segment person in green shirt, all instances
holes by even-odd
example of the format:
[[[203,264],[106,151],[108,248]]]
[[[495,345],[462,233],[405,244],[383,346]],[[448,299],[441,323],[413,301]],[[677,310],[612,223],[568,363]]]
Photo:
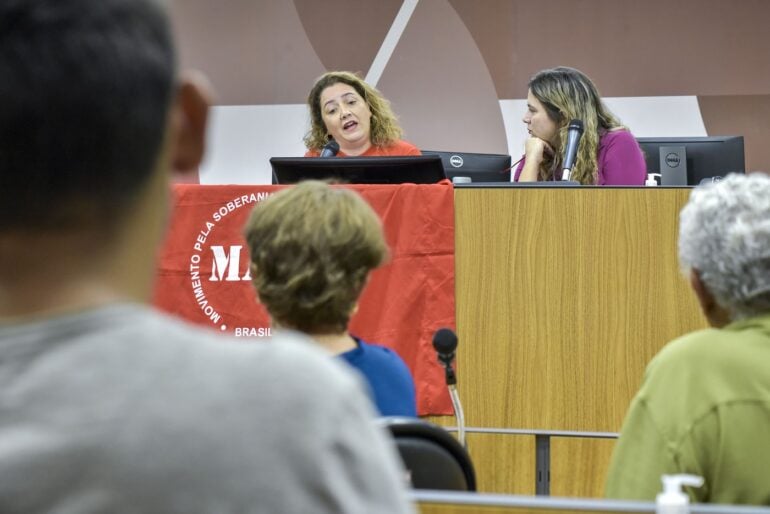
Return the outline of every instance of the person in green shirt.
[[[667,344],[648,366],[640,389],[632,402],[614,452],[606,483],[606,497],[652,500],[661,489],[661,474],[690,473],[704,477],[704,486],[688,491],[692,501],[701,503],[758,504],[770,505],[770,329],[770,176],[754,173],[749,175],[731,175],[720,182],[695,189],[680,216],[679,258],[711,328],[690,333]]]

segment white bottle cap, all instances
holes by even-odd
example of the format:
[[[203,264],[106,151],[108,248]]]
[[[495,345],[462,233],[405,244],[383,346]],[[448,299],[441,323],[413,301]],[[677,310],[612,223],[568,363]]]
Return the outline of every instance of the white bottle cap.
[[[653,187],[658,186],[658,180],[655,178],[660,179],[661,175],[658,173],[648,173],[647,176],[645,183],[645,186],[649,187]]]
[[[662,475],[661,479],[663,484],[663,492],[659,493],[656,498],[656,503],[658,508],[658,512],[687,512],[687,507],[689,504],[689,497],[681,488],[686,485],[700,488],[703,484],[703,478],[698,476],[685,474],[677,474],[675,475]],[[675,507],[684,507],[684,509],[675,509]]]

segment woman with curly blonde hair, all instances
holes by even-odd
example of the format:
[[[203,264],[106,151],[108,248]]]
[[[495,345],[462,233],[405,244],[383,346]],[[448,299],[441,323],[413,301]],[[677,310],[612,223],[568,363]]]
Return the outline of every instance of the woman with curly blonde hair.
[[[643,155],[634,137],[604,105],[594,84],[585,74],[573,68],[559,67],[541,71],[532,77],[529,83],[526,112],[522,120],[527,126],[529,137],[525,144],[525,154],[514,175],[514,181],[540,181],[561,179],[562,161],[567,139],[567,128],[571,120],[578,119],[584,123],[584,130],[570,178],[584,185],[645,185],[646,167]]]
[[[327,72],[317,80],[309,94],[307,102],[310,113],[311,128],[303,140],[308,150],[304,156],[311,157],[319,156],[324,146],[334,140],[339,146],[338,156],[390,156],[421,155],[420,150],[410,143],[401,140],[402,130],[388,102],[377,89],[369,85],[353,73],[342,71]]]

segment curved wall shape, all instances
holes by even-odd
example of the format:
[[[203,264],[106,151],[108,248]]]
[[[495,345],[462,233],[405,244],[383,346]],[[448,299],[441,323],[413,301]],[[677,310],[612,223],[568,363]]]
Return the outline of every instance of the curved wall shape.
[[[294,0],[299,17],[309,40],[324,66],[328,70],[340,70],[356,72],[365,77],[402,3],[402,0],[379,0],[375,2],[367,2],[359,0]]]
[[[766,21],[770,15],[770,3],[765,0],[646,0],[543,0],[536,2],[525,0],[450,0],[474,38],[486,61],[501,99],[525,98],[528,78],[540,69],[563,65],[579,68],[593,78],[604,96],[746,95],[767,94],[770,82],[770,68],[767,57],[770,53],[770,40],[767,36]]]
[[[494,84],[482,56],[469,32],[447,0],[420,0],[378,83],[378,87],[392,103],[406,133],[406,138],[422,149],[498,153],[508,153],[505,130]]]
[[[212,2],[208,0],[186,0],[171,3],[174,22],[182,66],[200,69],[213,81],[216,93],[215,103],[220,105],[287,104],[304,104],[309,90],[315,78],[326,71],[309,40],[293,3],[283,0],[229,0],[225,2]]]

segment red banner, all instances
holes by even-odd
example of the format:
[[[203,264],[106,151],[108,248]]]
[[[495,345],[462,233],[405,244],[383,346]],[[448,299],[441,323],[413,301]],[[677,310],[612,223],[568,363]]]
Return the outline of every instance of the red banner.
[[[422,415],[452,414],[452,406],[431,340],[436,328],[455,326],[454,287],[454,223],[453,190],[450,184],[424,185],[405,184],[401,185],[348,185],[366,199],[382,219],[391,254],[389,262],[374,272],[361,297],[358,311],[351,321],[350,331],[365,340],[392,348],[403,358],[412,371],[417,388],[418,412]],[[250,281],[248,249],[242,236],[243,225],[255,205],[283,186],[209,186],[178,184],[174,186],[174,205],[169,232],[160,257],[154,302],[158,307],[192,321],[238,337],[260,337],[270,335],[269,318],[263,306],[258,303]]]

